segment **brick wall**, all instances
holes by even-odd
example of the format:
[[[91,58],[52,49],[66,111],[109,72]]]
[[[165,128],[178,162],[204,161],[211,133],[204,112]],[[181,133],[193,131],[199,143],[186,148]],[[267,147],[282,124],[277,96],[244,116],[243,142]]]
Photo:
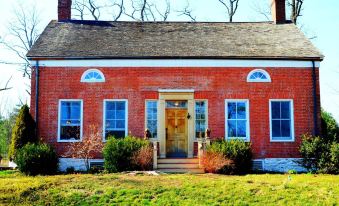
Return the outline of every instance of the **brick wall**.
[[[225,128],[224,99],[249,99],[250,117],[250,136],[255,158],[298,157],[298,149],[301,133],[313,133],[313,107],[312,84],[312,68],[267,68],[266,71],[271,75],[272,83],[246,83],[247,74],[254,68],[129,68],[98,68],[105,74],[106,83],[80,83],[80,77],[87,68],[48,68],[40,67],[39,122],[39,135],[43,140],[52,144],[56,147],[61,156],[69,143],[57,143],[58,105],[58,99],[83,99],[84,109],[84,137],[88,132],[86,126],[95,125],[102,129],[103,99],[128,99],[128,131],[134,135],[142,137],[144,129],[144,109],[145,99],[158,99],[157,89],[195,89],[195,99],[208,99],[209,123],[212,138],[221,138],[225,136]],[[271,143],[269,127],[269,99],[294,99],[295,143]],[[35,100],[35,80],[33,71],[31,111],[34,117]],[[317,90],[318,100],[318,112],[320,111],[319,84],[318,80]],[[319,72],[317,68],[317,77],[319,77]]]

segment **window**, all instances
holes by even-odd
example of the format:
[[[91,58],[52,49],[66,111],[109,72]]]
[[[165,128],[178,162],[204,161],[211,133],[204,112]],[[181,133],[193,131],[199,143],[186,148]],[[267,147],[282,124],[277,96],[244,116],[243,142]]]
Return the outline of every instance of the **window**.
[[[146,128],[150,130],[152,139],[153,138],[157,138],[157,101],[155,100],[147,100],[146,103]]]
[[[83,112],[82,100],[60,100],[59,103],[59,118],[58,137],[58,141],[81,141],[82,135],[82,110]]]
[[[252,71],[248,74],[247,78],[247,82],[271,82],[271,80],[270,75],[264,70],[260,69],[256,69]]]
[[[294,130],[293,113],[293,101],[291,100],[270,100],[270,117],[271,141],[294,141]]]
[[[201,138],[205,137],[205,131],[207,127],[207,101],[196,101],[195,104],[195,137],[197,138]]]
[[[105,82],[105,78],[102,72],[96,69],[90,69],[86,71],[85,71],[82,76],[81,78],[81,82],[88,82],[92,83],[99,82]]]
[[[240,139],[248,141],[249,139],[249,117],[248,100],[226,100],[225,102],[226,106],[225,110],[226,124],[225,129],[226,127],[226,138],[229,139]]]
[[[127,100],[104,100],[104,130],[103,128],[105,140],[107,140],[108,137],[113,136],[116,138],[121,138],[125,137],[128,133],[127,132],[127,113],[128,115],[127,108]]]

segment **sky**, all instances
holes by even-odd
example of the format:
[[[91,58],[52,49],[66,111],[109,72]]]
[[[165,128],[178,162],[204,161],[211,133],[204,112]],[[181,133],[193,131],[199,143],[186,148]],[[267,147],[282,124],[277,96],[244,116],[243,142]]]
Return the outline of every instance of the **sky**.
[[[300,23],[302,30],[308,37],[312,37],[317,36],[311,40],[319,50],[325,55],[325,60],[321,63],[320,72],[321,106],[327,111],[333,114],[336,119],[339,120],[339,21],[339,0],[328,0],[324,1],[318,0],[305,0],[304,9],[300,18]],[[57,18],[57,0],[0,0],[0,36],[4,38],[8,36],[8,24],[13,20],[15,11],[21,6],[29,10],[35,6],[38,11],[41,18],[40,27],[44,28],[50,20]],[[11,78],[9,86],[14,87],[10,90],[0,93],[0,115],[6,115],[18,102],[29,103],[30,99],[26,91],[29,87],[30,81],[18,71],[17,66],[0,64],[0,88],[4,86],[8,79]],[[217,0],[190,0],[190,6],[192,9],[192,15],[197,17],[197,21],[227,21],[224,9]],[[239,8],[233,20],[238,22],[257,21],[266,21],[265,17],[259,15],[255,10],[255,5],[265,5],[269,0],[239,0]],[[171,0],[171,8],[173,11],[170,15],[168,20],[177,21],[184,20],[188,21],[189,19],[182,16],[178,16],[174,11],[178,10],[187,4],[187,0]],[[16,56],[11,52],[0,47],[0,60],[11,61],[18,61]],[[108,19],[111,16],[103,14],[104,19]],[[126,17],[121,20],[129,20]],[[159,9],[162,9],[160,4]]]

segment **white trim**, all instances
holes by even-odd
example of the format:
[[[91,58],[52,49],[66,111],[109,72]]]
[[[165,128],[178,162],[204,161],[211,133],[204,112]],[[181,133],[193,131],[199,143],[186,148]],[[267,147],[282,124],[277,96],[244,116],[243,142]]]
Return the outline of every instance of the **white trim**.
[[[96,60],[94,59],[92,60],[39,60],[39,66],[46,67],[289,67],[312,68],[312,60],[252,60],[222,59],[100,59]],[[315,66],[320,68],[320,61],[315,61]],[[30,60],[31,65],[36,65],[36,60]]]
[[[104,75],[100,70],[96,69],[89,69],[87,70],[83,73],[81,77],[81,81],[80,82],[88,83],[92,83],[105,82],[105,77]],[[86,75],[90,73],[91,72],[95,72],[99,74],[99,76],[100,74],[102,78],[101,80],[95,79],[87,80],[85,79]]]
[[[150,138],[156,140],[158,139],[158,122],[159,124],[158,117],[158,106],[159,102],[158,99],[145,99],[145,108],[144,113],[145,111],[144,118],[145,118],[144,121],[145,121],[144,124],[144,131],[146,130],[147,124],[147,102],[156,102],[157,106],[156,109],[157,107],[157,129],[156,127],[157,131],[157,138]]]
[[[205,121],[206,125],[206,129],[209,128],[208,125],[208,99],[194,99],[194,112],[193,117],[192,117],[194,121],[194,141],[195,141],[199,140],[196,137],[196,115],[195,113],[196,109],[196,105],[195,103],[198,101],[204,101],[206,105],[205,115],[206,123]]]
[[[293,142],[295,141],[294,120],[294,106],[293,99],[269,99],[269,115],[270,133],[270,142]],[[290,110],[291,114],[291,126],[291,139],[289,140],[273,140],[272,137],[272,113],[271,102],[273,102],[273,101],[290,102],[290,106],[291,106]]]
[[[107,141],[105,137],[105,133],[106,125],[105,127],[106,119],[106,102],[111,102],[115,101],[120,102],[125,102],[125,136],[129,135],[128,134],[128,99],[104,99],[103,102],[103,135],[102,133],[103,138],[103,142],[105,142]]]
[[[250,141],[250,114],[249,116],[250,110],[249,99],[225,99],[225,103],[224,107],[225,111],[225,118],[224,122],[225,126],[225,139],[227,140],[238,139],[246,141]],[[233,137],[228,137],[228,126],[227,122],[228,112],[228,102],[246,102],[246,131],[246,140],[245,138]]]
[[[158,89],[158,92],[165,93],[194,93],[194,89]]]
[[[83,100],[81,99],[59,99],[58,108],[58,121],[57,138],[57,142],[80,142],[82,141],[83,133]],[[60,132],[61,127],[60,123],[61,117],[61,102],[78,102],[79,100],[81,104],[80,111],[80,139],[78,140],[62,140],[61,141],[60,136],[61,130]]]
[[[247,76],[247,82],[271,82],[271,78],[268,72],[263,69],[255,69],[250,72],[249,73]],[[268,79],[250,79],[251,75],[256,72],[260,72],[264,74],[267,78]]]

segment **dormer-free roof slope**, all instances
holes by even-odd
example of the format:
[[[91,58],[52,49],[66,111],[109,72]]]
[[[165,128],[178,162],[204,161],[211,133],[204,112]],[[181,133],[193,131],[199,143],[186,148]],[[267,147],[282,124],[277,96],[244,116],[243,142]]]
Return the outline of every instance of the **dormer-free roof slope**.
[[[31,59],[45,58],[58,59],[73,59],[86,58],[90,59],[105,58],[199,58],[209,59],[211,58],[230,59],[280,59],[313,60],[322,60],[323,56],[294,24],[290,23],[282,24],[277,24],[270,22],[236,23],[208,22],[131,22],[81,21],[71,20],[65,22],[51,21],[31,50],[28,52],[27,57]]]

